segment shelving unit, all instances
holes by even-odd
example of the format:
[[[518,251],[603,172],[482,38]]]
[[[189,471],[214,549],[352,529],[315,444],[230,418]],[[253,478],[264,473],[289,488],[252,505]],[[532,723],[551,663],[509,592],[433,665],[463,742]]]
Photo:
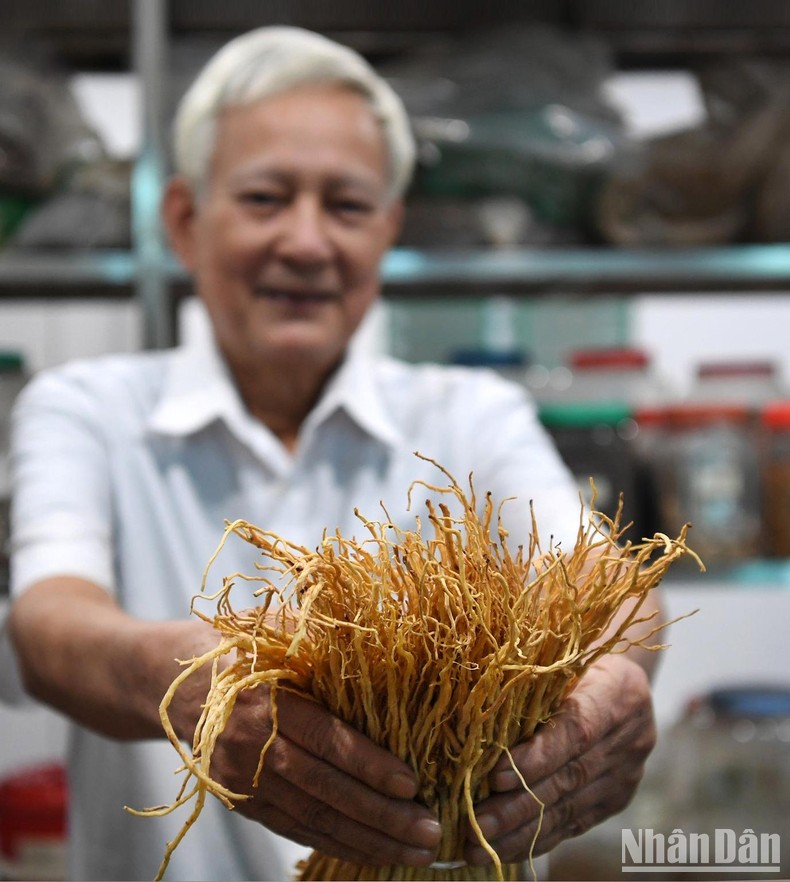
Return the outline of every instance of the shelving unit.
[[[142,146],[132,181],[132,249],[73,253],[0,250],[0,301],[29,298],[133,300],[140,312],[143,344],[150,349],[174,343],[176,305],[189,289],[189,280],[164,245],[158,212],[158,198],[166,173],[164,89],[169,70],[168,53],[173,39],[188,29],[218,43],[253,23],[269,20],[297,23],[327,31],[371,54],[385,55],[416,41],[458,29],[482,13],[472,3],[454,3],[452,15],[443,19],[437,6],[426,9],[409,3],[391,20],[366,4],[348,0],[330,16],[320,3],[303,2],[295,8],[269,4],[263,14],[236,0],[228,0],[219,16],[215,4],[181,3],[177,0],[135,0],[122,6],[81,0],[60,20],[51,21],[47,33],[67,49],[66,55],[79,63],[77,31],[81,28],[93,33],[94,58],[134,70],[140,82],[142,107]],[[425,298],[479,298],[491,293],[545,300],[557,295],[615,297],[646,294],[741,293],[759,292],[785,298],[790,291],[790,244],[662,249],[622,249],[603,247],[520,248],[497,250],[420,250],[396,247],[387,256],[381,269],[385,296],[401,302]],[[699,29],[703,21],[688,22],[678,7],[664,22],[638,16],[625,28],[612,4],[600,0],[592,3],[534,3],[530,13],[535,20],[584,28],[592,26],[609,36],[618,56],[632,63],[658,56],[662,45],[667,60],[694,48],[679,38],[680,24]],[[785,567],[755,563],[739,574],[733,573],[718,581],[747,584],[754,578],[785,584],[787,577]],[[757,20],[745,31],[732,28],[719,30],[721,52],[754,46],[761,37]],[[777,3],[774,14],[788,20],[771,34],[767,49],[775,52],[784,38],[790,43],[790,15]],[[707,39],[700,51],[714,54],[717,45]],[[674,19],[676,34],[669,33],[667,22]],[[91,31],[91,16],[102,24]],[[32,16],[38,5],[31,0]]]
[[[57,299],[76,295],[83,296],[86,289],[98,292],[98,296],[113,297],[132,297],[138,278],[138,262],[134,252],[122,250],[83,252],[23,252],[7,248],[0,252],[0,299],[16,299],[34,295]]]
[[[493,285],[500,291],[504,288],[530,296],[547,295],[558,290],[592,293],[625,293],[711,291],[717,292],[763,290],[782,294],[790,290],[790,244],[665,250],[597,248],[525,249],[494,251],[435,252],[398,249],[392,251],[385,262],[383,276],[386,284],[401,287],[400,295],[411,289],[418,294],[427,285],[440,291],[445,286],[452,286],[452,294],[473,293],[482,287]]]
[[[718,43],[704,40],[697,50],[707,54],[762,46],[774,53],[790,32],[790,15],[780,2],[768,9],[776,23],[769,35],[756,14],[712,3],[692,15],[675,2],[670,10],[623,14],[617,5],[601,0],[594,2],[537,3],[524,10],[516,4],[486,12],[474,3],[406,4],[394,15],[356,0],[346,0],[329,14],[322,3],[268,4],[263,11],[239,0],[227,0],[220,15],[216,4],[175,0],[134,0],[130,3],[100,3],[95,0],[79,0],[54,16],[48,4],[33,0],[11,3],[8,21],[55,44],[72,64],[130,66],[140,79],[142,108],[142,147],[132,182],[133,250],[90,253],[23,253],[0,250],[0,299],[90,297],[135,298],[141,312],[145,347],[167,346],[174,341],[173,290],[184,292],[186,279],[164,247],[158,214],[158,197],[166,173],[163,83],[168,74],[168,50],[172,39],[188,31],[218,42],[245,27],[270,21],[291,22],[330,31],[371,54],[387,54],[407,45],[476,24],[483,26],[505,15],[606,34],[617,57],[633,64],[663,56],[666,61],[694,51],[687,30],[698,32],[711,16],[719,16]],[[632,293],[790,291],[790,245],[753,245],[669,250],[593,248],[520,249],[503,251],[422,251],[395,248],[382,266],[385,294],[405,299],[425,295],[480,296],[491,290],[532,297],[549,296],[557,292],[624,294]]]
[[[476,296],[489,285],[527,296],[549,295],[559,289],[590,293],[663,293],[764,291],[784,295],[790,290],[790,245],[778,244],[666,250],[644,249],[585,248],[439,251],[395,248],[387,255],[381,271],[386,291],[397,291],[398,296],[419,296],[427,287],[439,294]],[[102,288],[106,297],[127,296],[141,277],[144,262],[137,251],[112,250],[95,252],[23,252],[9,248],[0,252],[0,299],[22,297],[47,285],[47,295],[55,298],[72,296],[80,285]],[[154,252],[154,267],[166,283],[184,283],[188,279],[173,257],[162,248]]]

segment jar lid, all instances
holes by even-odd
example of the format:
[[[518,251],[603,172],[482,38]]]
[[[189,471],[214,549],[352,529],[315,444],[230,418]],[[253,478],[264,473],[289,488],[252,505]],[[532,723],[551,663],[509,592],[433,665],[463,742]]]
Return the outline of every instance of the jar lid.
[[[640,349],[624,347],[614,347],[610,348],[601,348],[577,350],[571,353],[569,360],[572,368],[579,370],[594,370],[598,369],[615,370],[643,370],[649,365],[649,358],[647,353]]]
[[[722,377],[730,378],[735,377],[773,377],[777,371],[776,365],[772,361],[756,360],[731,360],[725,361],[704,362],[699,364],[696,372],[699,379],[708,379]]]
[[[21,352],[12,350],[0,350],[0,373],[6,373],[19,372],[24,370],[25,364],[24,356]]]
[[[782,716],[790,716],[790,689],[777,686],[748,686],[713,690],[706,698],[706,703],[718,714],[729,716],[755,717],[760,718]]]
[[[454,352],[450,360],[452,364],[464,366],[479,367],[519,367],[527,365],[527,359],[523,353],[515,350],[496,351],[481,349],[462,349]]]
[[[666,407],[660,407],[637,407],[634,412],[633,417],[638,424],[647,426],[664,425],[668,422],[669,414],[669,409]]]
[[[790,401],[775,401],[764,406],[761,416],[763,425],[772,429],[790,429]]]
[[[561,403],[543,403],[539,409],[539,416],[544,425],[550,428],[581,428],[602,425],[616,426],[622,421],[631,417],[632,413],[630,407],[620,402],[601,402]]]
[[[688,428],[712,425],[718,423],[733,423],[742,424],[748,421],[752,411],[745,405],[731,404],[681,404],[667,408],[667,419],[670,426],[674,428]]]

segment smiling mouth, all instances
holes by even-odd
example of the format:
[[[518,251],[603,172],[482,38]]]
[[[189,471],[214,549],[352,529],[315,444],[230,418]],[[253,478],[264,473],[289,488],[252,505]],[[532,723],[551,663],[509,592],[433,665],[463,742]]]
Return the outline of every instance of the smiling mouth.
[[[331,303],[339,300],[339,295],[333,292],[321,291],[279,289],[278,288],[260,287],[255,290],[256,297],[285,305],[303,307]]]

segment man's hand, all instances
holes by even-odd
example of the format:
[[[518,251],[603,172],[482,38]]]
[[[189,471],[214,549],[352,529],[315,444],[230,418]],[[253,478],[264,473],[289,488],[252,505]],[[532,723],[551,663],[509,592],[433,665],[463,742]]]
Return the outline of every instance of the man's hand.
[[[280,834],[329,855],[360,864],[377,865],[394,864],[427,865],[435,860],[441,834],[440,825],[427,809],[414,801],[418,781],[409,766],[315,703],[282,690],[277,693],[278,735],[266,754],[257,790],[251,784],[261,749],[272,729],[269,690],[256,689],[241,693],[212,759],[211,777],[236,792],[252,794],[250,799],[239,803],[236,810]]]
[[[534,840],[534,855],[545,853],[567,838],[576,836],[621,810],[629,803],[643,774],[645,760],[655,744],[656,734],[648,677],[641,666],[624,655],[610,655],[595,663],[554,717],[528,741],[512,748],[513,761],[536,796],[546,807],[536,840],[541,805],[526,791],[505,757],[493,773],[492,786],[495,793],[477,806],[477,817],[483,833],[503,861],[514,862],[528,859]],[[471,864],[483,864],[491,861],[470,828],[466,857]]]

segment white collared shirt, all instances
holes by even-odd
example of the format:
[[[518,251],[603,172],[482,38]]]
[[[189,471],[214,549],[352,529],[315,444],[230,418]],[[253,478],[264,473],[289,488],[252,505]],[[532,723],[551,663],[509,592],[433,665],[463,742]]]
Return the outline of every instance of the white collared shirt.
[[[324,531],[363,536],[354,508],[372,520],[384,519],[380,503],[399,526],[414,527],[414,516],[423,512],[427,491],[416,488],[413,511],[407,510],[407,491],[414,480],[446,484],[436,467],[414,456],[416,450],[444,465],[463,485],[472,471],[479,498],[489,489],[497,500],[517,496],[504,507],[513,545],[529,539],[529,500],[534,500],[544,546],[551,536],[572,543],[579,521],[579,493],[541,426],[524,391],[488,372],[371,358],[352,349],[303,425],[293,454],[246,410],[217,350],[204,342],[171,351],[107,357],[72,364],[38,375],[19,396],[13,419],[12,593],[18,594],[42,578],[66,573],[105,586],[132,615],[150,619],[186,617],[203,571],[222,534],[225,519],[243,518],[307,547],[316,547]],[[180,828],[184,815],[145,820],[128,815],[121,807],[167,804],[175,797],[177,756],[167,742],[116,743],[74,726],[70,744],[72,877],[82,879],[152,879],[166,843]],[[175,852],[166,879],[286,879],[292,855],[268,832],[210,800],[195,828]],[[208,585],[218,587],[223,574],[253,571],[256,552],[238,539],[226,545]]]

